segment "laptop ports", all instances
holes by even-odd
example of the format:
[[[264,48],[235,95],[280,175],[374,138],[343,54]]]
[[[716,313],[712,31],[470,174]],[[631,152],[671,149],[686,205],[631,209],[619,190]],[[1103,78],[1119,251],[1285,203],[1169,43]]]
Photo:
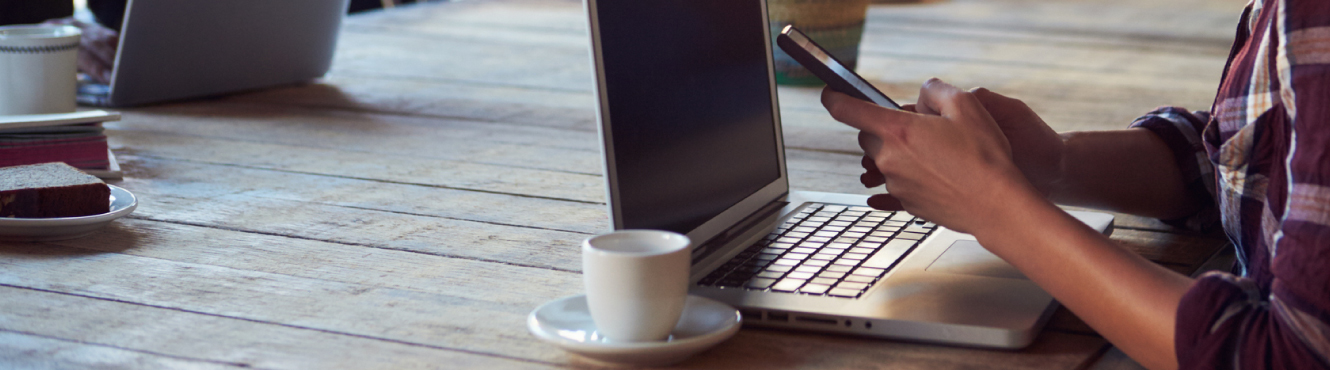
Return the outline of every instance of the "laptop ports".
[[[832,325],[838,325],[838,320],[831,318],[811,316],[800,315],[796,315],[794,318],[795,322],[804,323],[810,323]]]

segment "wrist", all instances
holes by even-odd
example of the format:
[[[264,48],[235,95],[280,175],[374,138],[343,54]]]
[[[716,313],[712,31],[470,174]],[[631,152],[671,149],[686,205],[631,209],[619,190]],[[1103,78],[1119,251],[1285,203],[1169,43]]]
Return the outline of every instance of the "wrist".
[[[1036,230],[1041,218],[1049,209],[1061,211],[1047,198],[1047,194],[1023,178],[1016,178],[1009,181],[1004,181],[993,185],[991,197],[996,200],[995,207],[990,211],[988,221],[970,231],[983,244],[984,240],[1007,237],[1017,230]]]

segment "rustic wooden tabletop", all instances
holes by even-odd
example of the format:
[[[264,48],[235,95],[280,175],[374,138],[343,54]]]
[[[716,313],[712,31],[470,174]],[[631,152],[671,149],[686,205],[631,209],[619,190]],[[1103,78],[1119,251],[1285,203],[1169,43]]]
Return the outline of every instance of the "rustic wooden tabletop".
[[[542,302],[582,292],[578,242],[607,228],[585,22],[580,1],[476,0],[407,6],[349,17],[343,28],[332,73],[315,83],[211,99],[123,110],[124,120],[107,125],[113,148],[127,174],[118,184],[141,199],[136,213],[87,238],[51,243],[0,243],[0,368],[195,368],[199,369],[524,368],[576,367],[590,364],[526,333],[525,316]],[[1242,5],[1242,0],[1074,0],[952,0],[907,4],[875,4],[870,11],[859,70],[888,94],[912,102],[920,82],[935,75],[960,86],[984,86],[1025,100],[1059,130],[1115,129],[1160,104],[1209,109]],[[1027,350],[1000,351],[750,328],[719,346],[679,365],[686,368],[1006,368],[1069,369],[1130,364],[1104,356],[1110,345],[1064,310]],[[854,131],[831,120],[817,101],[818,88],[780,88],[792,188],[863,193]],[[1179,231],[1150,220],[1122,215],[1113,239],[1154,261],[1187,274],[1196,269],[1225,243],[1221,237]]]

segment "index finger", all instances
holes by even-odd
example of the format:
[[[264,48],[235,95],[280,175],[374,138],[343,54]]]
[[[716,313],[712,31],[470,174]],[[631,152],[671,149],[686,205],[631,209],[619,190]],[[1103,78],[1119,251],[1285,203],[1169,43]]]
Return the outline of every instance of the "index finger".
[[[835,91],[828,87],[823,90],[821,97],[821,101],[832,117],[838,121],[860,130],[874,133],[878,133],[887,125],[897,124],[913,118],[913,113],[882,107],[872,103],[853,98],[848,95]]]

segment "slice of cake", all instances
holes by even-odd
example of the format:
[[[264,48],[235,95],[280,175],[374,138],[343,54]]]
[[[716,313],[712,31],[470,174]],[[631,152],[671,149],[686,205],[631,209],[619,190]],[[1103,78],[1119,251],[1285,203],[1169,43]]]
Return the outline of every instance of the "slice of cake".
[[[92,215],[109,212],[109,201],[110,189],[102,180],[82,172],[62,162],[54,162],[40,164],[0,168],[0,217],[37,218],[70,217]]]

